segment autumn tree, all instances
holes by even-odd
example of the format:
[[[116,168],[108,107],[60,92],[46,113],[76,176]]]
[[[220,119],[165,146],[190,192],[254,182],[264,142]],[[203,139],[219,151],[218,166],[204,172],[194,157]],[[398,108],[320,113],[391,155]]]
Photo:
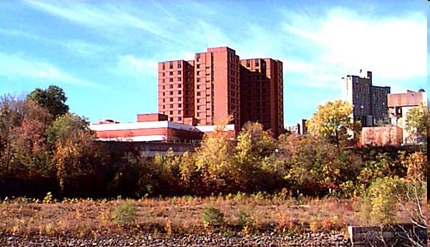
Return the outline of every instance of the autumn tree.
[[[405,128],[411,135],[410,137],[414,139],[421,139],[425,140],[425,138],[422,138],[428,136],[428,127],[430,123],[430,118],[428,112],[428,107],[422,104],[420,106],[410,109],[407,113],[406,120],[406,124]]]
[[[65,103],[67,98],[62,88],[52,85],[45,90],[38,88],[31,92],[26,98],[35,102],[42,107],[48,110],[51,115],[55,118],[64,114],[69,111],[69,106]]]
[[[356,131],[360,127],[353,122],[352,115],[352,105],[345,101],[339,100],[328,102],[323,105],[319,105],[317,112],[314,113],[312,118],[309,120],[307,122],[308,131],[315,135],[321,136],[328,139],[332,143],[339,147],[345,143],[352,136],[347,132]]]
[[[78,178],[94,173],[97,163],[98,165],[97,155],[98,151],[94,143],[94,135],[89,128],[89,124],[82,118],[74,114],[66,113],[66,114],[59,116],[52,124],[48,131],[48,140],[55,144],[53,160],[56,167],[56,174],[60,187],[63,192],[68,185],[72,189],[78,186]]]
[[[190,172],[197,172],[201,179],[202,185],[207,192],[217,193],[230,190],[237,183],[233,180],[236,176],[235,171],[232,166],[233,148],[233,143],[224,134],[222,130],[216,130],[215,133],[210,136],[204,136],[201,145],[193,155],[195,163],[195,170],[191,167],[192,163],[187,166],[181,166],[181,177],[188,180],[190,176]]]
[[[240,172],[240,185],[244,191],[256,191],[269,189],[275,183],[276,177],[279,171],[279,167],[280,163],[276,162],[274,155],[276,148],[276,140],[274,139],[269,131],[264,130],[262,125],[258,123],[247,122],[243,127],[237,138],[236,152],[234,157],[236,165],[235,169]]]
[[[12,137],[11,143],[15,155],[14,160],[17,166],[25,167],[26,171],[26,174],[20,174],[30,178],[41,176],[47,177],[51,174],[52,170],[49,164],[50,157],[48,147],[46,144],[46,130],[51,120],[51,115],[43,108],[31,101],[25,101],[22,110],[22,119],[19,125],[12,129],[11,133]]]
[[[12,133],[13,129],[20,125],[22,120],[22,117],[19,109],[22,109],[22,105],[24,104],[24,100],[18,100],[10,95],[4,95],[0,100],[0,164],[2,167],[0,170],[0,174],[4,176],[9,173],[11,173],[12,164],[11,163],[13,159],[12,145],[13,135]]]

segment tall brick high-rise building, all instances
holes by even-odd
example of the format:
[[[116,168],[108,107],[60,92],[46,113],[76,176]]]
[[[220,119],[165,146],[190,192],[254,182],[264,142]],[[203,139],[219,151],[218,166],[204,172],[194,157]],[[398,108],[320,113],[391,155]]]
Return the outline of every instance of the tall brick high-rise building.
[[[226,47],[208,48],[206,52],[196,53],[193,61],[183,60],[160,62],[158,68],[158,83],[159,87],[158,108],[159,112],[168,115],[170,121],[191,124],[204,125],[234,124],[237,132],[245,122],[250,121],[262,123],[265,129],[270,129],[276,137],[283,131],[283,69],[281,61],[265,58],[248,59],[240,60],[238,56],[233,49]]]
[[[192,61],[191,63],[183,60],[178,60],[176,61],[171,61],[158,64],[158,111],[168,115],[170,121],[182,123],[185,123],[194,117],[194,67]]]
[[[199,125],[235,124],[235,126],[240,126],[240,97],[239,91],[240,81],[239,56],[236,55],[234,50],[227,47],[219,47],[217,48],[208,48],[207,52],[197,53],[195,56],[195,115]]]
[[[283,131],[283,77],[282,62],[268,58],[264,59],[258,58],[256,59],[245,59],[241,60],[241,110],[240,114],[242,120],[243,118],[242,124],[247,121],[260,122],[266,129],[270,129],[276,137]]]

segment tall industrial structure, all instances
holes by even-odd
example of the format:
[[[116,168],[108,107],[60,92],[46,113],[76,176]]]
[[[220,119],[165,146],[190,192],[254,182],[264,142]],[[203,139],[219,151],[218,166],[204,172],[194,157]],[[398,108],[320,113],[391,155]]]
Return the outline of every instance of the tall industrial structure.
[[[372,86],[372,72],[368,71],[365,73],[360,70],[360,75],[347,75],[346,77],[342,77],[343,82],[342,89],[342,99],[347,101],[353,105],[353,119],[356,121],[360,121],[363,127],[369,127],[374,125],[379,122],[388,122],[388,111],[387,96],[390,92],[390,87],[386,86]]]
[[[283,69],[281,61],[268,58],[247,59],[241,60],[234,50],[228,47],[216,47],[208,48],[206,52],[196,53],[192,61],[181,60],[160,62],[158,66],[158,112],[168,115],[169,121],[202,126],[225,124],[234,124],[237,132],[245,122],[252,121],[262,123],[265,129],[270,129],[276,137],[283,131]]]

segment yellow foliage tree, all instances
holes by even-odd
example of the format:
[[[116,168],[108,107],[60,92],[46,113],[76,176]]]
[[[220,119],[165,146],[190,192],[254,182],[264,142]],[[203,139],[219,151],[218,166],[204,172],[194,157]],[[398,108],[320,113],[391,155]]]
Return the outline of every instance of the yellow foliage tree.
[[[317,112],[314,113],[312,118],[307,121],[307,127],[309,132],[316,135],[321,136],[328,139],[333,143],[339,147],[345,143],[351,136],[347,131],[356,131],[360,127],[353,122],[352,115],[352,105],[345,101],[339,100],[327,102],[323,105],[319,105]]]

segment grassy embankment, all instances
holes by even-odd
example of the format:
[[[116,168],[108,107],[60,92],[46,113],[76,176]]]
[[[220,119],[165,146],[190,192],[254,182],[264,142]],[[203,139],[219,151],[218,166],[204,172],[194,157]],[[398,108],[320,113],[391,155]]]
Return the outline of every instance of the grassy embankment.
[[[0,234],[26,236],[39,235],[88,237],[93,238],[109,235],[134,235],[138,238],[140,234],[150,233],[155,234],[176,234],[221,232],[225,234],[250,234],[260,232],[269,231],[281,234],[292,234],[306,232],[346,232],[347,225],[362,225],[368,223],[360,206],[360,200],[318,199],[286,199],[279,196],[267,196],[257,195],[249,196],[240,194],[235,196],[201,198],[197,197],[151,198],[145,198],[138,200],[93,200],[71,199],[57,202],[48,197],[43,202],[22,198],[0,202]],[[410,222],[409,216],[412,211],[411,205],[403,205],[396,214],[396,222]],[[211,211],[207,208],[216,209]]]

